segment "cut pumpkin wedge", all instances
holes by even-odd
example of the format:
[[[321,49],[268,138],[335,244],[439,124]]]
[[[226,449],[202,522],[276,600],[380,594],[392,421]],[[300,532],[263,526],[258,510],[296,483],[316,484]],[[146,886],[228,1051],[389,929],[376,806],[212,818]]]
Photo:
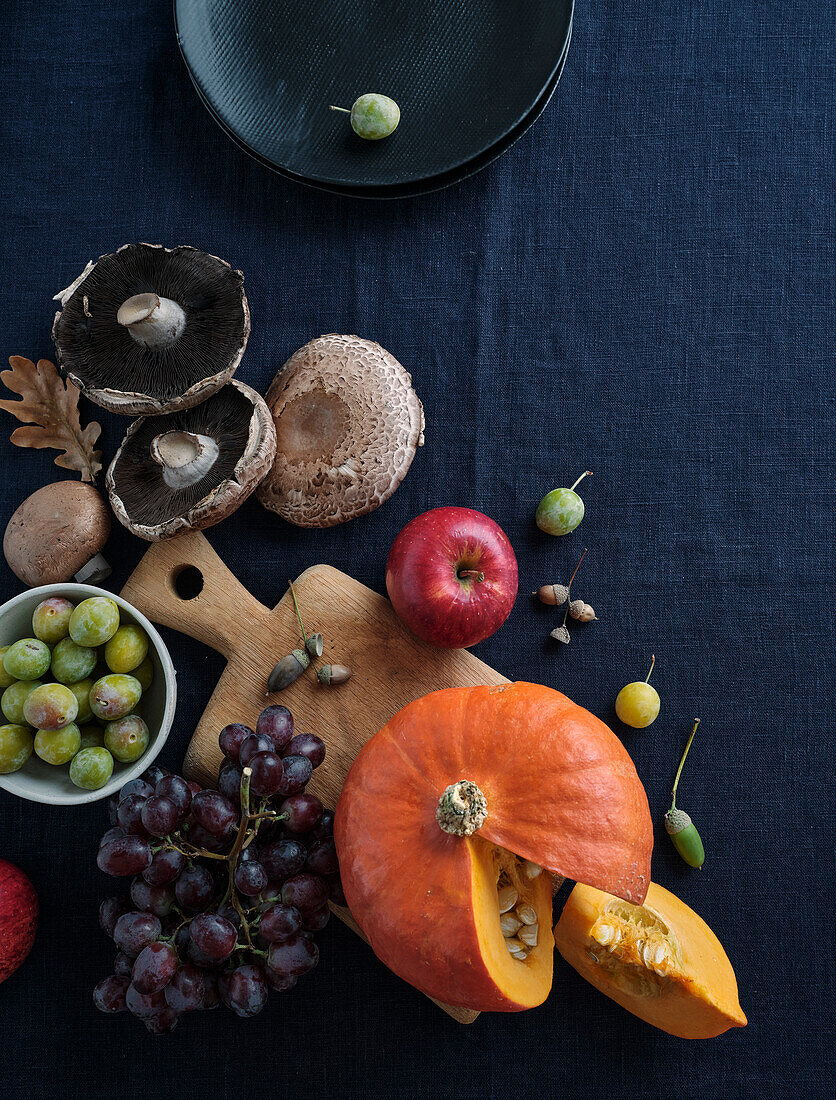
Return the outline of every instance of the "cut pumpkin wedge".
[[[555,928],[556,946],[562,957],[590,983],[631,1013],[672,1035],[694,1039],[715,1037],[731,1028],[746,1026],[747,1020],[739,1004],[735,973],[718,938],[701,918],[671,892],[652,882],[643,905],[635,905],[580,883],[574,887]]]

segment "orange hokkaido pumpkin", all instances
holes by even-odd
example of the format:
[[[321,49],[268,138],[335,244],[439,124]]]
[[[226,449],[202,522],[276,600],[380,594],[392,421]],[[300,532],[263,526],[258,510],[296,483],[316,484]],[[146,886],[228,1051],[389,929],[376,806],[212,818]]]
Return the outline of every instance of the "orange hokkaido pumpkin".
[[[559,952],[586,980],[633,1014],[672,1035],[693,1039],[714,1037],[733,1027],[743,1027],[748,1023],[739,1003],[736,979],[730,963],[718,939],[704,921],[675,895],[652,882],[643,906],[630,905],[609,894],[579,884],[573,889],[554,931]]]
[[[649,884],[652,829],[646,795],[627,751],[606,725],[553,689],[523,682],[501,686],[453,689],[435,692],[405,707],[364,746],[348,774],[336,810],[335,837],[343,885],[350,910],[378,956],[398,975],[429,995],[453,1005],[479,1010],[516,1011],[543,1003],[552,985],[551,878],[541,870],[588,882],[633,901],[642,902]]]

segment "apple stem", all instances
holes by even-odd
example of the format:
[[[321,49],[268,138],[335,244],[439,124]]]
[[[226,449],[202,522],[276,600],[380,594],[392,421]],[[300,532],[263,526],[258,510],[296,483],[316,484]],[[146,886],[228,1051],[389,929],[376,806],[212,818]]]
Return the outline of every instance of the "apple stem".
[[[581,474],[580,476],[571,487],[570,491],[574,491],[579,483],[587,476],[593,476],[593,471],[588,470]]]
[[[473,577],[475,578],[477,583],[481,583],[485,581],[485,576],[484,572],[472,569],[462,569],[458,571],[457,576],[461,579]]]

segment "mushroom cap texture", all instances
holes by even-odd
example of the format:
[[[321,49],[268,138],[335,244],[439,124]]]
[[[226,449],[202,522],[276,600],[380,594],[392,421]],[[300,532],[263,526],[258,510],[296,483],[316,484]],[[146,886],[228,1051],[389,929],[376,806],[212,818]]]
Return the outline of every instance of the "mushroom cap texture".
[[[271,415],[263,398],[256,391],[233,378],[224,388],[197,407],[157,416],[140,418],[132,423],[107,472],[106,482],[111,505],[118,520],[134,534],[149,541],[168,539],[189,530],[200,530],[217,524],[242,504],[270,469],[275,455],[276,437]],[[207,474],[193,485],[181,490],[170,489],[162,480],[162,470],[149,455],[150,440],[171,429],[213,436],[220,447],[219,458]]]
[[[95,403],[113,412],[130,415],[164,413],[192,407],[219,390],[233,375],[243,355],[251,327],[242,274],[222,259],[188,246],[168,247],[129,243],[89,264],[73,283],[56,297],[62,307],[55,317],[52,333],[58,361],[69,378]],[[117,311],[124,301],[136,294],[151,292],[176,300],[186,313],[186,330],[169,348],[143,348],[117,320]]]
[[[390,497],[406,475],[418,446],[423,444],[424,416],[422,404],[412,387],[410,375],[396,359],[379,344],[350,335],[325,334],[296,351],[272,381],[266,396],[277,431],[277,455],[272,469],[258,489],[259,502],[297,526],[319,528],[334,526],[375,510]]]
[[[110,534],[111,524],[110,513],[101,494],[90,484],[72,481],[62,481],[45,485],[23,501],[10,519],[4,535],[3,548],[7,562],[17,577],[30,587],[69,581],[89,561],[102,550]]]

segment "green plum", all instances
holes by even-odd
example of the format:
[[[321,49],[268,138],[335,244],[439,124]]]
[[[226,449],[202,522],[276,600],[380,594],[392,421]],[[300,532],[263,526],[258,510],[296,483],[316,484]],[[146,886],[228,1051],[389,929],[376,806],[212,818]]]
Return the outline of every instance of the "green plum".
[[[93,790],[99,789],[106,784],[112,775],[114,764],[113,758],[105,747],[90,747],[81,749],[72,759],[69,771],[71,781],[77,786],[84,789]]]
[[[92,715],[89,698],[91,689],[94,681],[89,678],[85,679],[66,686],[75,695],[78,705],[78,711],[75,721],[80,724],[86,723],[91,719]]]
[[[74,722],[78,712],[78,700],[70,688],[58,683],[49,683],[41,685],[28,694],[23,709],[25,721],[30,725],[40,730],[58,731]]]
[[[115,634],[106,644],[104,652],[105,660],[110,671],[117,673],[127,673],[132,672],[142,664],[148,654],[149,640],[143,628],[134,624],[130,624],[119,627]]]
[[[0,647],[0,691],[3,691],[14,683],[16,678],[10,675],[6,672],[4,664],[4,657],[10,646]]]
[[[0,774],[8,774],[18,771],[28,760],[33,750],[33,742],[32,731],[27,726],[19,724],[0,725]]]
[[[154,673],[154,669],[150,657],[146,657],[144,661],[132,673],[140,683],[143,693],[147,691],[153,681]]]
[[[32,617],[32,627],[35,637],[49,644],[53,645],[68,635],[70,619],[75,606],[67,599],[57,596],[45,599],[36,607]]]
[[[38,730],[34,738],[34,748],[36,755],[46,763],[56,766],[69,763],[80,749],[81,736],[79,729],[74,722],[61,729],[57,730]]]
[[[119,609],[115,601],[106,597],[91,597],[81,602],[72,613],[69,625],[69,634],[73,641],[78,645],[92,648],[106,643],[115,635],[119,626]]]
[[[79,645],[68,637],[59,641],[53,650],[51,668],[53,677],[59,682],[69,685],[83,680],[92,674],[97,664],[97,653],[95,649]]]
[[[537,526],[546,533],[557,536],[568,534],[577,528],[583,519],[585,510],[583,501],[574,490],[583,478],[591,475],[593,471],[587,471],[576,480],[571,488],[561,488],[553,490],[546,494],[538,506],[535,518]]]
[[[150,741],[150,734],[147,726],[141,717],[134,714],[130,714],[122,718],[108,723],[105,728],[104,739],[104,745],[116,760],[123,763],[135,762],[145,751]]]
[[[48,646],[42,641],[36,638],[24,638],[10,645],[3,658],[4,668],[7,674],[18,680],[29,681],[40,678],[50,668],[51,654]]]
[[[141,685],[135,677],[123,674],[109,674],[96,681],[90,691],[90,708],[96,718],[110,722],[126,716],[134,710],[142,695]]]
[[[8,721],[14,724],[26,724],[24,713],[24,704],[29,694],[42,685],[39,680],[33,681],[18,681],[6,689],[0,699],[0,708]]]
[[[366,140],[379,140],[387,137],[393,133],[400,121],[400,110],[398,104],[387,96],[377,93],[367,93],[357,97],[350,110],[332,105],[331,109],[349,114],[351,127],[358,136]]]
[[[80,727],[80,732],[81,738],[80,745],[81,749],[104,746],[104,731],[100,726],[93,724],[87,724]]]

